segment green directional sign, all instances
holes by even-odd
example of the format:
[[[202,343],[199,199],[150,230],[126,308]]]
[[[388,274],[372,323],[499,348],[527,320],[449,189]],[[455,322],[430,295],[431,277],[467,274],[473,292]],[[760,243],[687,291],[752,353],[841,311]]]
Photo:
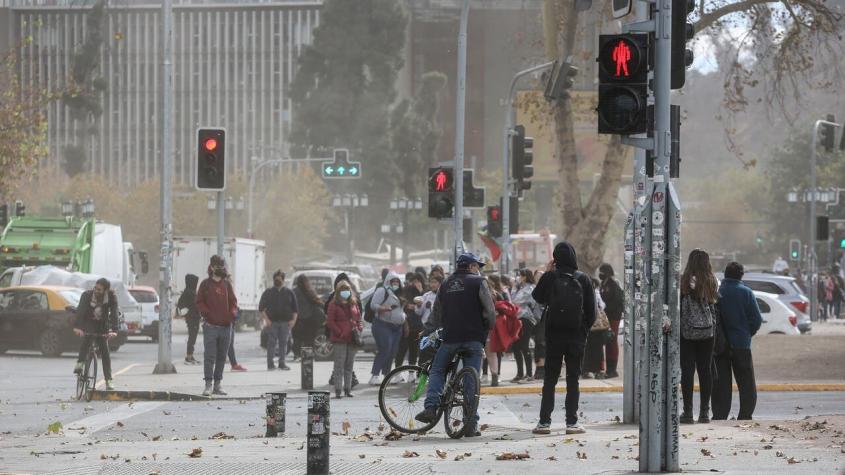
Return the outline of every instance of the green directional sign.
[[[349,151],[346,149],[334,149],[333,160],[322,162],[321,167],[321,174],[324,179],[361,178],[362,168],[360,162],[349,161]]]

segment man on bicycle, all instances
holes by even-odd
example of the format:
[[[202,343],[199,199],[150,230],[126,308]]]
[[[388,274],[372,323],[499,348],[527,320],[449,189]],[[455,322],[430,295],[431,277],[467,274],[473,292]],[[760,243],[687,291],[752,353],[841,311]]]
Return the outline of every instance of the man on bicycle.
[[[76,312],[76,319],[73,331],[77,336],[84,337],[80,348],[77,362],[74,369],[75,374],[81,373],[91,345],[96,342],[100,351],[107,390],[114,390],[112,378],[109,349],[106,340],[117,336],[118,326],[118,304],[116,295],[110,288],[110,282],[103,277],[96,281],[94,289],[86,291],[82,294]]]
[[[463,364],[480,371],[484,348],[487,336],[495,321],[495,309],[490,290],[486,282],[480,275],[480,270],[484,263],[472,253],[465,252],[457,258],[457,269],[439,288],[432,313],[426,326],[430,331],[443,327],[443,342],[434,357],[430,371],[428,388],[423,411],[416,416],[416,420],[429,424],[437,418],[436,410],[445,384],[445,374],[447,367],[458,352],[463,353]],[[480,436],[477,430],[478,414],[466,421],[465,437]],[[479,388],[466,387],[468,394],[475,394]]]

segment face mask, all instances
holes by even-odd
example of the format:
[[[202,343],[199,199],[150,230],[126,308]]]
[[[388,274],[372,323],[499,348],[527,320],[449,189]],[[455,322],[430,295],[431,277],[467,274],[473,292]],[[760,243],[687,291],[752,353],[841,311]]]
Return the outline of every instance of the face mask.
[[[400,288],[400,286],[398,285],[391,285],[391,287],[390,288],[395,292],[399,290]]]
[[[345,300],[350,298],[351,296],[351,291],[349,290],[344,290],[340,291],[340,297]]]

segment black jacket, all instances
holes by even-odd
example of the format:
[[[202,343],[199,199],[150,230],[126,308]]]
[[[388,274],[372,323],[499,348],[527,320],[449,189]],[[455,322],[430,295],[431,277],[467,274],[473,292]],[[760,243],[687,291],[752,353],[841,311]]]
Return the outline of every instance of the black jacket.
[[[624,293],[619,284],[613,277],[609,277],[603,283],[602,281],[600,290],[602,299],[606,305],[605,311],[608,317],[608,319],[616,321],[621,319],[624,312]]]
[[[176,305],[177,312],[182,309],[188,308],[188,312],[185,316],[186,321],[192,323],[200,321],[201,316],[196,304],[196,291],[199,278],[198,276],[191,274],[186,274],[185,279],[185,288],[179,298]]]
[[[76,312],[76,319],[74,327],[82,330],[88,333],[104,334],[110,332],[118,333],[118,303],[117,298],[114,292],[109,290],[106,295],[106,300],[102,306],[102,312],[98,319],[95,313],[95,306],[92,306],[93,290],[89,290],[82,293]]]
[[[590,277],[584,273],[578,272],[577,257],[574,249],[569,243],[564,241],[557,244],[553,253],[555,265],[555,271],[543,273],[532,294],[533,299],[541,305],[547,305],[551,299],[551,293],[554,289],[555,279],[559,278],[561,274],[573,274],[583,289],[583,311],[582,334],[555,334],[546,326],[546,347],[554,346],[556,341],[561,341],[585,344],[586,338],[596,318],[596,306],[595,291]],[[543,322],[544,326],[549,322]]]
[[[473,341],[486,342],[488,334],[494,325],[496,316],[494,302],[489,287],[483,278],[464,269],[459,268],[441,285],[434,304],[432,313],[426,325],[426,332],[430,333],[439,328],[443,328],[443,340],[447,343],[461,343]]]

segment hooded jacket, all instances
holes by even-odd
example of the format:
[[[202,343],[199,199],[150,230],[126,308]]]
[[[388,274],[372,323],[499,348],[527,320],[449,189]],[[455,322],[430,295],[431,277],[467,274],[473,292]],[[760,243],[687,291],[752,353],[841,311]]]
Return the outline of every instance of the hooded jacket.
[[[555,266],[555,271],[543,273],[532,294],[533,299],[541,305],[548,305],[551,299],[551,294],[555,289],[555,278],[565,278],[563,274],[572,274],[582,287],[583,303],[583,316],[581,332],[566,334],[553,334],[547,326],[546,331],[546,346],[553,346],[557,340],[579,343],[584,346],[586,337],[596,318],[596,305],[595,292],[590,276],[578,271],[577,258],[574,247],[567,242],[563,241],[556,245],[553,254]]]
[[[383,281],[383,285],[375,291],[369,302],[370,308],[376,312],[376,319],[396,325],[402,325],[405,321],[406,316],[402,307],[402,303],[398,295],[399,291],[395,292],[390,288],[390,281],[396,279],[401,282],[401,278],[397,273],[390,271]],[[379,307],[383,305],[389,305],[393,308],[389,311],[379,311]]]
[[[196,305],[196,291],[199,277],[193,274],[185,274],[185,287],[177,302],[177,312],[183,309],[187,309],[188,312],[185,316],[186,321],[191,323],[199,321],[201,317],[198,309]]]
[[[227,326],[234,323],[238,309],[237,299],[231,284],[226,277],[219,281],[215,281],[212,277],[211,265],[208,268],[209,277],[201,283],[197,292],[196,303],[199,311],[206,323],[219,326]]]
[[[118,301],[114,292],[110,288],[105,294],[103,302],[96,303],[93,290],[88,290],[82,293],[76,312],[74,328],[77,328],[89,333],[104,334],[110,332],[118,333]]]

